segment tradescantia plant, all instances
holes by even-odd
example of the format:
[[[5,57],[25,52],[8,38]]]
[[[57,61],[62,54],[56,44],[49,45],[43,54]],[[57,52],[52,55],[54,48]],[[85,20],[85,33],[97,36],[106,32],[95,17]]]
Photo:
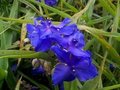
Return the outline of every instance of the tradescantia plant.
[[[0,0],[0,90],[114,90],[112,89],[119,90],[120,86],[120,77],[119,79],[120,69],[120,36],[119,32],[120,32],[120,0]]]
[[[92,63],[91,55],[89,51],[82,50],[85,44],[84,39],[84,35],[78,29],[76,24],[68,24],[72,21],[68,18],[65,18],[59,25],[55,25],[49,20],[45,20],[41,17],[39,17],[34,20],[34,24],[27,24],[26,29],[27,27],[28,34],[28,38],[29,38],[32,45],[37,52],[45,52],[49,50],[53,51],[57,57],[58,59],[58,63],[56,64],[52,74],[52,80],[54,85],[57,85],[62,83],[65,81],[71,81],[75,79],[76,76],[80,81],[85,81],[94,78],[98,73],[96,68]],[[38,70],[40,70],[39,68]]]
[[[46,0],[44,1],[45,3],[46,4],[50,6],[53,6],[57,4],[58,0]],[[41,2],[43,0],[35,0]]]

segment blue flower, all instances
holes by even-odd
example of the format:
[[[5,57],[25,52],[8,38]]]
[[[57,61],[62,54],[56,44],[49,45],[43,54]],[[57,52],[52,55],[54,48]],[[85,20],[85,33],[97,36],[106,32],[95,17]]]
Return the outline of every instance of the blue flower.
[[[49,49],[51,46],[54,39],[52,38],[58,38],[54,36],[58,36],[54,34],[53,35],[52,30],[54,30],[53,25],[50,20],[44,20],[43,18],[39,17],[40,18],[36,18],[34,22],[34,26],[33,24],[27,24],[26,26],[28,34],[28,38],[30,39],[31,44],[35,49],[35,51],[39,51],[44,52],[48,50],[49,50]]]
[[[59,62],[55,67],[53,71],[52,78],[53,82],[55,85],[63,83],[63,81],[71,81],[75,79],[76,77],[81,81],[86,81],[86,80],[94,78],[97,74],[98,73],[96,68],[95,67],[92,63],[91,56],[89,52],[82,49],[85,47],[84,36],[77,27],[77,25],[75,24],[71,24],[70,25],[71,21],[69,18],[65,18],[59,25],[53,25],[51,21],[49,20],[44,20],[44,19],[40,17],[35,19],[34,24],[27,24],[28,37],[30,40],[32,45],[35,49],[35,51],[40,51],[44,52],[50,49],[54,52],[57,57],[59,61]],[[41,67],[37,68],[34,70],[37,71],[41,70]],[[62,87],[61,87],[62,89],[64,88]]]
[[[45,4],[50,5],[48,6],[53,6],[57,4],[58,0],[45,0]],[[35,0],[40,2],[42,1],[40,0]]]
[[[61,49],[62,48],[58,46],[54,46],[51,48],[54,53],[55,53],[57,57],[60,62],[61,63],[58,63],[55,67],[53,71],[52,78],[54,84],[56,85],[62,83],[64,81],[71,81],[75,79],[76,76],[80,81],[86,81],[86,80],[94,78],[97,74],[98,73],[96,68],[95,67],[92,63],[91,58],[88,52],[87,51],[83,51],[87,54],[88,54],[87,58],[86,56],[77,57],[73,55],[69,52],[65,50]]]
[[[83,48],[85,44],[84,40],[84,36],[77,27],[77,25],[75,24],[68,24],[72,21],[68,18],[65,18],[60,24],[60,25],[55,26],[58,30],[55,31],[62,36],[59,38],[62,38],[58,40],[59,45],[60,45],[65,49],[69,51],[73,54],[77,56],[88,56],[86,55],[88,54],[84,53]]]

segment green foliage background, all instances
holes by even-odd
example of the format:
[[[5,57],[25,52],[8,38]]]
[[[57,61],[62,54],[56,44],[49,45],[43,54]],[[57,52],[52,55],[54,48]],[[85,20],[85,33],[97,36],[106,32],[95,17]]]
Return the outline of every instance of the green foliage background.
[[[50,61],[50,56],[46,53],[37,53],[33,51],[24,50],[23,40],[24,40],[26,36],[26,32],[25,25],[28,23],[33,23],[33,18],[37,16],[41,16],[52,19],[56,25],[57,24],[62,20],[62,19],[66,17],[70,18],[74,21],[73,22],[77,24],[79,29],[83,31],[84,35],[85,35],[86,45],[84,49],[88,50],[88,49],[92,52],[93,62],[95,64],[99,71],[99,75],[95,78],[86,82],[79,82],[77,79],[72,82],[66,82],[64,83],[65,87],[65,90],[116,90],[120,90],[120,56],[120,5],[120,1],[118,0],[59,0],[59,2],[57,6],[52,7],[48,6],[43,3],[36,2],[35,0],[0,0],[0,86],[0,90],[4,90],[5,89],[4,85],[5,85],[11,90],[20,90],[20,85],[21,77],[15,77],[14,73],[11,70],[11,63],[19,59],[20,61],[25,60],[22,58],[42,58],[42,59]],[[50,90],[46,86],[41,83],[39,83],[22,72],[18,70],[17,75],[25,78],[38,87],[42,89],[39,90]],[[51,83],[51,88],[54,90],[58,90],[58,87],[53,87]],[[21,41],[20,46],[15,42],[17,41]],[[109,69],[111,64],[113,65],[113,70]]]

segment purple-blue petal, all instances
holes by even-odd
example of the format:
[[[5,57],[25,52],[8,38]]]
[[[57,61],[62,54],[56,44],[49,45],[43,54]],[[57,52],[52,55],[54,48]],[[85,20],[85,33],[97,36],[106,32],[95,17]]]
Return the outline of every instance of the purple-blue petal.
[[[60,33],[64,35],[72,35],[70,34],[74,33],[75,29],[76,31],[77,26],[75,24],[71,24],[71,25],[64,27],[60,29]]]
[[[28,34],[28,38],[29,38],[32,46],[35,47],[39,44],[40,40],[39,42],[39,37],[38,33],[31,33],[33,34]]]
[[[75,38],[78,42],[74,45],[78,48],[83,48],[85,44],[84,37],[84,35],[78,31],[78,33],[77,31],[74,37],[74,40]]]
[[[50,5],[48,6],[52,6],[56,5],[58,0],[45,0],[45,4]]]
[[[71,19],[67,18],[65,18],[60,24],[55,27],[62,28],[71,22]]]
[[[35,19],[41,21],[42,20],[46,20],[41,16],[39,17],[38,17]]]
[[[28,33],[30,34],[36,29],[34,25],[31,24],[27,24],[26,27]]]
[[[58,0],[45,0],[45,4],[50,5],[48,6],[53,6],[57,4]],[[42,1],[40,0],[35,0],[40,2]]]
[[[69,60],[69,57],[70,53],[68,53],[60,48],[59,46],[52,46],[51,49],[55,54],[60,62],[66,63],[66,60]]]
[[[79,65],[79,66],[75,68],[75,74],[77,78],[81,81],[85,81],[93,78],[98,75],[98,73],[96,68],[92,63],[88,66],[87,64],[87,67],[83,65],[86,65],[84,62],[82,66]]]
[[[75,33],[69,36],[71,37],[68,37],[69,43],[70,46],[74,46],[74,47],[82,49],[83,48],[85,44],[84,39],[84,35],[78,31],[75,31],[77,32],[73,32]]]
[[[70,78],[70,77],[74,77],[72,72],[71,71],[70,67],[62,63],[61,64],[57,64],[54,69],[52,76],[52,80],[54,85],[60,84],[61,83],[65,80],[69,80],[70,81],[74,80],[74,78]]]
[[[35,47],[35,51],[39,52],[38,51],[44,52],[50,49],[51,45],[52,44],[50,39],[49,38],[47,39],[40,39],[39,44]]]
[[[86,52],[86,51],[80,49],[75,47],[69,47],[69,49],[68,49],[74,56],[83,57],[89,57],[91,56],[87,53]]]

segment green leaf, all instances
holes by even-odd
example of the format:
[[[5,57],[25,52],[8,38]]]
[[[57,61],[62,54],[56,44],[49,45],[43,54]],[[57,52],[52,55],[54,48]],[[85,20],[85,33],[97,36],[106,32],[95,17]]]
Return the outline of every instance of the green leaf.
[[[1,81],[6,77],[7,73],[7,71],[3,69],[0,68],[0,81]]]
[[[50,59],[48,55],[49,54],[44,53],[31,51],[17,50],[0,50],[0,58],[39,58],[48,59],[49,60]]]
[[[95,1],[96,0],[89,0],[87,4],[84,9],[83,9],[77,13],[76,13],[72,16],[73,22],[77,22],[78,19],[88,10],[92,3],[93,5]]]
[[[69,90],[78,90],[78,86],[77,79],[75,79],[75,80],[71,82],[71,89]],[[66,88],[66,90],[67,90],[67,89]]]
[[[68,82],[64,82],[64,86],[65,90],[79,90],[80,86],[81,88],[82,86],[78,80],[78,79],[73,80],[75,81]]]
[[[10,28],[11,25],[7,22],[0,20],[0,35],[6,31],[6,30]]]
[[[107,0],[99,0],[101,6],[107,11],[114,16],[115,16],[115,12],[107,2]]]
[[[55,13],[65,18],[67,18],[65,17],[71,18],[71,16],[69,14],[65,13],[64,12],[57,9],[49,6],[41,2],[39,2],[32,0],[27,0],[29,1],[39,6],[39,5]],[[20,0],[22,1],[24,0]]]
[[[120,84],[115,84],[117,85],[108,86],[101,89],[97,89],[100,90],[114,90],[112,89],[117,90],[115,89],[120,88]]]
[[[35,11],[38,15],[42,15],[38,9],[32,4],[26,0],[18,0],[21,2],[27,5]]]
[[[65,90],[70,90],[71,88],[71,82],[64,82],[64,86]]]
[[[90,5],[88,9],[85,13],[86,19],[85,17],[86,22],[90,21],[91,20],[94,8],[94,6],[95,0],[93,0],[93,1]]]
[[[0,90],[2,90],[2,86],[4,81],[2,81],[4,80],[0,81]]]
[[[16,80],[14,75],[10,68],[8,68],[8,73],[6,78],[5,79],[10,90],[14,90],[16,85]]]
[[[18,12],[18,0],[14,0],[14,1],[12,5],[12,6],[9,17],[11,18],[15,18],[17,16]]]
[[[4,17],[0,17],[0,20],[4,20],[9,21],[13,21],[17,23],[33,23],[33,20],[29,20],[21,19],[10,18]],[[2,22],[0,21],[0,26],[3,22],[7,25],[9,23],[5,23],[4,21]],[[1,27],[2,27],[2,26],[1,25]]]
[[[97,77],[91,80],[88,80],[83,86],[80,90],[96,90],[96,88],[98,83],[99,77]]]
[[[86,32],[90,32],[96,35],[101,36],[101,35],[104,36],[108,37],[112,37],[119,41],[120,41],[120,33],[114,32],[107,32],[102,29],[98,29],[90,27],[83,25],[79,25],[77,26],[81,29],[85,29],[90,30]]]
[[[108,51],[111,56],[111,57],[115,63],[116,62],[120,67],[120,57],[117,51],[101,36],[103,35],[96,34],[95,31],[96,29],[90,27],[90,28],[86,26],[82,25],[84,26],[77,26],[81,29],[85,29],[84,30],[92,35],[105,47]],[[97,30],[96,32],[98,33]]]
[[[16,88],[15,86],[15,90],[20,90],[20,87],[22,76],[21,76],[17,83]]]
[[[73,6],[68,3],[64,0],[61,0],[66,6],[74,12],[75,12],[75,13],[79,11]]]

